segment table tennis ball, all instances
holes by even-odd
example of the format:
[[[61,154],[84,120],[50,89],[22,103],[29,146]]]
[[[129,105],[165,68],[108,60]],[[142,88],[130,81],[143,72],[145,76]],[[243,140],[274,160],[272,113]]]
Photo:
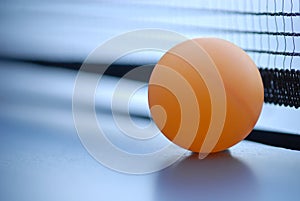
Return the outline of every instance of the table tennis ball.
[[[157,126],[167,138],[183,148],[188,149],[194,152],[205,153],[216,152],[224,150],[234,145],[242,140],[249,134],[256,124],[262,108],[264,95],[262,80],[259,72],[255,64],[251,59],[242,49],[227,41],[215,38],[197,38],[180,43],[165,53],[156,65],[150,77],[149,83],[148,96],[149,105],[152,117]]]

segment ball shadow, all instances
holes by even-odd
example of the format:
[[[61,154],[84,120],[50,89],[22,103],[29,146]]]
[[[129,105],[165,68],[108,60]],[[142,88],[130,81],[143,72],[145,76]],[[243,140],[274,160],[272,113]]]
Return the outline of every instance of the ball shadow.
[[[206,200],[204,201],[213,200],[244,200],[254,200],[257,196],[257,186],[255,177],[250,168],[241,161],[231,156],[230,151],[226,151],[218,153],[212,154],[202,160],[198,159],[198,155],[194,154],[160,172],[157,179],[155,196],[155,200],[174,201],[181,200]]]

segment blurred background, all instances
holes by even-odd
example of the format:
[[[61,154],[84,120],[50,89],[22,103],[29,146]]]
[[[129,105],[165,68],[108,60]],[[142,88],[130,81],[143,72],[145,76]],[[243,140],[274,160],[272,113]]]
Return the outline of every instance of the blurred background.
[[[299,70],[300,62],[300,38],[299,1],[281,1],[277,0],[251,1],[188,1],[184,3],[180,1],[163,2],[159,1],[81,1],[77,0],[71,1],[40,1],[30,0],[25,2],[16,0],[8,1],[3,0],[1,4],[0,21],[1,25],[0,38],[0,56],[3,60],[8,61],[32,63],[41,68],[39,72],[47,67],[56,67],[72,69],[79,69],[85,58],[96,48],[105,41],[122,33],[143,28],[157,28],[166,29],[177,32],[189,38],[202,37],[217,37],[226,39],[242,47],[253,59],[259,68],[294,70]],[[261,118],[257,126],[262,129],[299,134],[300,130],[298,126],[299,112],[292,107],[280,107],[266,104]],[[120,76],[137,65],[146,64],[154,64],[164,52],[148,52],[143,54],[134,54],[118,61],[119,66],[110,70],[107,74]],[[11,83],[4,83],[8,88]],[[114,54],[113,50],[107,54]]]

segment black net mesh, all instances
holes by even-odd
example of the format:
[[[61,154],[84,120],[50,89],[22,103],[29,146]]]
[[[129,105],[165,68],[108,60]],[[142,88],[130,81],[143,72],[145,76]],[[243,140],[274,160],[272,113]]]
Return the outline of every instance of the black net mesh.
[[[231,41],[242,47],[255,61],[261,73],[265,90],[265,102],[270,103],[298,108],[300,107],[300,49],[300,0],[250,0],[240,1],[213,1],[197,10],[204,16],[210,16],[215,19],[211,26],[207,26],[199,27],[199,31],[207,35],[214,34]]]

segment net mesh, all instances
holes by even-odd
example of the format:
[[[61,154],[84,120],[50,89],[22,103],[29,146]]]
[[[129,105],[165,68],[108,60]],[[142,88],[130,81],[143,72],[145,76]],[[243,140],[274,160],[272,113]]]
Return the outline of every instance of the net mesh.
[[[300,107],[300,48],[300,1],[286,0],[271,0],[257,1],[253,0],[239,1],[231,0],[233,1],[212,1],[202,5],[198,9],[198,13],[204,16],[209,16],[211,19],[211,26],[199,25],[199,32],[205,35],[216,35],[231,41],[243,48],[253,59],[257,65],[261,73],[264,85],[265,95],[265,102],[270,103],[298,108]]]

